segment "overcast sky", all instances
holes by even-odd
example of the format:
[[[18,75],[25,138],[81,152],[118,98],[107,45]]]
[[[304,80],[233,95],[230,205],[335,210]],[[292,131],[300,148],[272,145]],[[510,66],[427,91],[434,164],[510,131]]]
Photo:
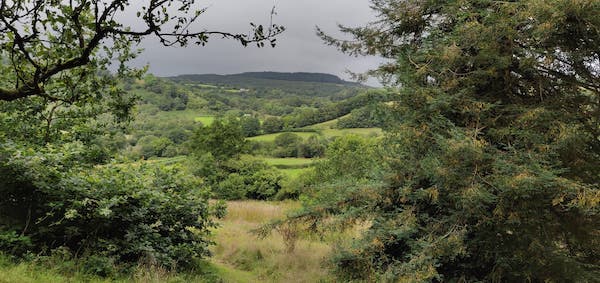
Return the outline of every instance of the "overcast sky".
[[[133,63],[138,66],[149,64],[151,73],[161,76],[172,76],[182,74],[195,74],[206,73],[227,74],[251,71],[314,72],[332,73],[348,80],[347,69],[356,72],[363,72],[378,65],[381,59],[374,57],[352,57],[341,53],[334,48],[326,45],[314,34],[317,25],[331,34],[341,36],[336,27],[338,23],[351,26],[362,25],[374,19],[368,0],[210,0],[206,1],[197,1],[204,7],[208,7],[207,12],[199,18],[196,24],[199,30],[206,29],[245,33],[250,30],[249,22],[268,25],[271,8],[275,5],[277,14],[274,19],[274,23],[286,26],[286,31],[278,37],[277,48],[258,48],[251,46],[245,48],[233,41],[214,38],[205,46],[190,45],[184,48],[174,47],[165,48],[152,39],[145,40],[141,46],[145,51]]]

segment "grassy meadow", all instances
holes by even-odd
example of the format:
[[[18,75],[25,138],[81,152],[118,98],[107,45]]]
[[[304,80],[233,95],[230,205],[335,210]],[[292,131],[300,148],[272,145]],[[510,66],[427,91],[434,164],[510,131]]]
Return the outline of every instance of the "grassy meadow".
[[[274,142],[277,136],[281,134],[282,133],[275,133],[271,134],[266,134],[248,138],[248,140],[252,141],[263,142]],[[290,132],[299,136],[304,139],[308,139],[311,136],[318,134],[317,132]]]
[[[268,164],[277,168],[283,169],[302,168],[309,167],[317,159],[301,158],[285,158],[265,157],[261,157],[260,159]]]
[[[371,137],[377,137],[382,135],[383,131],[379,128],[358,128],[340,129],[322,128],[324,129],[319,129],[314,132],[289,132],[295,134],[306,140],[311,136],[315,135],[322,136],[328,138],[343,136],[351,134],[364,136]],[[259,142],[274,142],[277,136],[278,136],[282,133],[274,133],[272,134],[267,134],[248,138],[248,140]]]
[[[209,115],[205,115],[192,110],[183,110],[179,111],[162,111],[153,116],[157,119],[164,120],[168,120],[189,121],[200,122],[204,125],[210,125],[215,120],[215,116]]]
[[[56,259],[52,259],[15,264],[4,257],[0,257],[0,283],[92,282],[137,282],[141,283],[178,282],[330,282],[334,280],[328,273],[324,260],[331,251],[332,237],[320,238],[300,233],[293,251],[289,252],[281,234],[276,232],[262,239],[251,232],[262,224],[285,216],[287,212],[300,207],[300,203],[293,201],[278,202],[248,201],[231,201],[227,203],[227,215],[220,221],[220,226],[213,231],[212,240],[216,243],[211,249],[214,255],[206,261],[198,262],[198,269],[189,273],[182,273],[141,265],[136,268],[129,277],[113,277],[103,278],[87,275],[81,271],[82,266],[70,261],[61,262]]]
[[[309,167],[305,168],[293,168],[283,169],[279,169],[283,174],[289,178],[297,178],[301,176],[303,174],[313,169],[311,168],[313,167]]]
[[[215,265],[228,267],[232,270],[247,272],[247,276],[243,282],[312,282],[327,281],[331,279],[323,265],[324,260],[331,250],[330,246],[326,243],[309,237],[300,237],[293,252],[287,252],[283,238],[277,231],[262,240],[250,231],[259,227],[262,223],[285,216],[286,212],[299,207],[299,202],[232,201],[228,203],[227,216],[223,219],[221,227],[215,230],[214,240],[216,244],[213,248],[214,257],[210,260]],[[225,278],[231,278],[226,274]]]

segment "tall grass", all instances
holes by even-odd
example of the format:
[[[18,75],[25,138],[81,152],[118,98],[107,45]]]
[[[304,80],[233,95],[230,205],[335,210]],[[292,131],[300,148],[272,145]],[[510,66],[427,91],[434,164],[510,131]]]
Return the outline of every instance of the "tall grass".
[[[214,256],[213,261],[254,274],[257,282],[310,282],[331,281],[326,268],[323,263],[331,249],[329,245],[316,239],[301,238],[296,242],[295,249],[288,253],[286,244],[281,234],[275,232],[264,239],[260,239],[250,231],[265,222],[274,219],[284,217],[286,212],[299,207],[298,202],[279,202],[239,201],[228,203],[228,213],[223,222],[221,227],[215,231],[215,240],[218,244],[213,248]]]
[[[165,282],[211,282],[204,279],[204,276],[179,274],[162,268],[150,266],[138,266],[130,276],[120,276],[108,278],[103,278],[83,273],[76,265],[74,261],[56,262],[54,264],[42,263],[34,261],[17,263],[11,262],[5,257],[0,255],[0,283],[50,283],[73,282],[106,283],[111,282],[160,283]]]
[[[300,202],[228,201],[228,213],[221,221],[221,226],[213,231],[213,240],[217,244],[212,247],[213,257],[198,262],[196,270],[184,274],[154,266],[140,265],[127,275],[116,275],[110,278],[102,278],[84,274],[74,261],[34,261],[15,263],[0,255],[0,283],[91,282],[95,283],[114,282],[158,283],[169,282],[335,282],[328,271],[326,260],[331,252],[331,242],[340,243],[354,237],[355,231],[351,231],[352,235],[347,233],[333,233],[320,237],[308,235],[301,230],[285,234],[286,231],[274,232],[264,238],[259,238],[250,231],[271,220],[284,217],[288,211],[299,208]],[[296,239],[292,250],[284,237]],[[298,238],[293,234],[298,232]]]

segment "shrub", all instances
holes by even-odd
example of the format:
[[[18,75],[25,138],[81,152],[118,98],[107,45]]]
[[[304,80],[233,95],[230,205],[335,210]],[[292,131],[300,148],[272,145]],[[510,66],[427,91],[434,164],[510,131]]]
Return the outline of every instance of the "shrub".
[[[262,130],[266,133],[274,133],[282,131],[284,126],[284,123],[282,119],[278,117],[269,117],[264,120],[264,121],[262,125]]]
[[[197,157],[194,161],[196,169],[194,173],[204,178],[208,185],[212,187],[216,198],[231,200],[248,199],[261,199],[259,200],[273,199],[281,188],[283,177],[280,173],[274,171],[272,167],[261,161],[248,158],[232,159],[220,164],[209,154]]]
[[[169,146],[173,144],[169,138],[163,137],[158,137],[152,135],[148,136],[141,137],[138,141],[136,146],[140,151],[143,157],[148,158],[155,156],[160,157],[164,156],[165,152]]]
[[[273,170],[260,170],[255,173],[249,177],[249,183],[246,189],[246,197],[252,199],[264,200],[271,199],[276,195],[281,188],[281,180],[283,179],[282,175],[278,173]]]
[[[237,200],[246,198],[246,186],[245,181],[246,181],[244,177],[236,173],[232,173],[227,176],[224,180],[217,184],[215,191],[217,197],[223,199],[233,200]]]
[[[77,146],[58,148],[27,149],[5,146],[0,148],[0,175],[14,177],[0,180],[0,195],[4,196],[0,201],[0,245],[3,250],[17,256],[29,252],[44,254],[53,249],[63,247],[73,252],[75,256],[96,255],[104,262],[114,262],[118,264],[134,264],[142,260],[170,268],[186,268],[197,258],[208,256],[210,242],[207,238],[210,228],[215,226],[214,217],[220,215],[221,209],[210,209],[208,203],[209,191],[201,189],[198,179],[187,175],[178,167],[165,168],[142,166],[138,168],[129,166],[113,165],[83,169],[79,167],[77,159],[83,147]],[[15,230],[23,235],[16,237]],[[97,272],[105,272],[104,267]]]

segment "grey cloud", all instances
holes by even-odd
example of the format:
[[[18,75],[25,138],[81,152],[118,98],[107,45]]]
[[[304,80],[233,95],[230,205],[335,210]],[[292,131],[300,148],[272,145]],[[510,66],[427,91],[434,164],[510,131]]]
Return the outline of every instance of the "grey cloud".
[[[149,64],[151,73],[161,76],[195,73],[213,73],[224,74],[251,71],[299,71],[332,73],[348,79],[344,71],[348,69],[357,72],[366,71],[384,61],[377,57],[357,58],[342,54],[334,48],[325,45],[315,34],[315,25],[337,36],[343,36],[337,30],[337,23],[353,26],[361,25],[375,19],[367,0],[281,0],[274,2],[270,0],[214,0],[212,1],[201,1],[200,5],[208,8],[207,12],[199,18],[195,27],[199,29],[208,29],[241,32],[249,31],[250,21],[262,24],[268,24],[270,11],[275,3],[277,14],[274,18],[274,22],[286,26],[286,32],[278,37],[278,44],[276,48],[258,48],[251,46],[245,48],[233,41],[214,38],[205,47],[192,45],[184,48],[164,47],[152,39],[145,40],[140,46],[146,50],[133,62],[138,66]]]

